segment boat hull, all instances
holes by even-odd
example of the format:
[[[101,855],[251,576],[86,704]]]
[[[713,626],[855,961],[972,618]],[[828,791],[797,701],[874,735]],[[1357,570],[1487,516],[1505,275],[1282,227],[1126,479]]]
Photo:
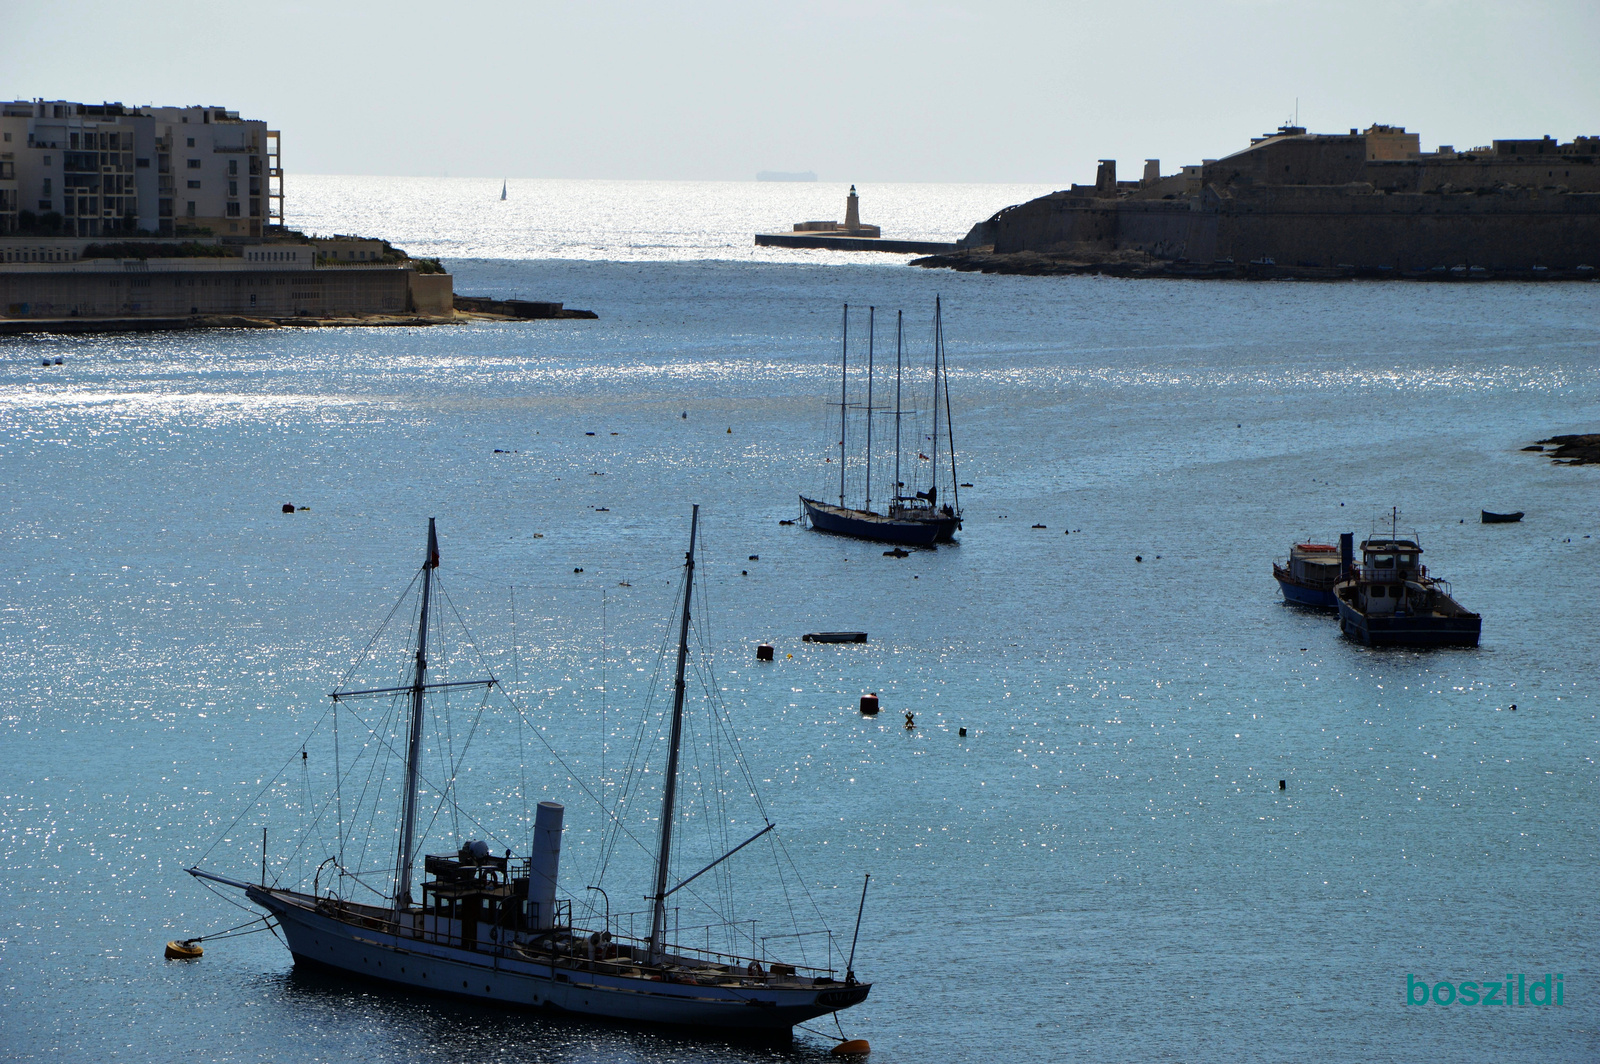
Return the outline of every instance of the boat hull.
[[[1274,576],[1279,584],[1286,602],[1292,605],[1309,608],[1332,610],[1337,608],[1338,601],[1331,588],[1317,588],[1296,579],[1281,567],[1274,563]]]
[[[1373,647],[1478,647],[1481,631],[1481,615],[1465,614],[1457,616],[1415,615],[1373,616],[1364,614],[1342,599],[1337,599],[1341,631],[1346,637]]]
[[[959,518],[954,515],[931,513],[925,517],[881,515],[832,505],[801,496],[800,500],[810,526],[818,531],[871,541],[923,547],[932,547],[939,543],[952,542],[959,525]]]
[[[283,893],[252,887],[246,896],[273,914],[297,963],[347,973],[399,987],[455,995],[517,1008],[541,1008],[606,1019],[698,1027],[721,1032],[784,1033],[798,1023],[859,1003],[870,993],[870,984],[814,986],[700,985],[665,982],[581,970],[532,959],[518,951],[495,947],[476,951],[421,940],[403,932],[360,926],[287,899]]]

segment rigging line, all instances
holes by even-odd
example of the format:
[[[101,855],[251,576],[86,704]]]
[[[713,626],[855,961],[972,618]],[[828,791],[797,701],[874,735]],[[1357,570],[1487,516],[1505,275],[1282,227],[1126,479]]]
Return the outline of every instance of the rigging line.
[[[440,809],[447,800],[451,803],[454,817],[454,828],[457,840],[461,838],[459,823],[460,816],[465,815],[468,820],[485,832],[486,836],[495,838],[498,843],[506,841],[479,822],[469,813],[462,813],[457,802],[450,797],[458,780],[461,766],[464,762],[477,728],[481,722],[488,700],[487,689],[464,743],[460,758],[455,765],[445,789],[440,795],[440,802],[436,807],[427,829],[423,833],[423,839],[429,833]]]
[[[297,748],[256,795],[256,796],[212,842],[196,863],[205,861],[221,841],[260,800],[269,790],[275,786],[299,750]],[[326,710],[303,738],[302,745],[315,735],[327,715]]]
[[[394,749],[387,739],[380,735],[367,725],[354,710],[350,710],[351,714],[357,718],[358,722],[362,723],[364,727],[367,727],[369,734],[392,756],[398,757],[400,755]],[[419,772],[418,777],[419,781],[437,793],[443,789],[428,777]],[[483,828],[483,825],[480,823],[469,814],[463,814],[477,827]],[[485,703],[487,700],[487,693],[485,697]],[[481,710],[478,718],[481,718]],[[363,854],[366,852],[364,847]],[[475,731],[476,725],[473,726]],[[486,832],[489,830],[484,828]]]
[[[529,824],[527,770],[523,737],[523,725],[519,717],[518,724],[518,760],[523,810],[522,821],[525,830]],[[509,591],[511,622],[513,667],[514,672],[513,689],[520,693],[521,687],[519,645],[516,624],[516,613],[515,584],[510,584]]]
[[[372,791],[374,783],[374,777],[378,775],[379,760],[382,755],[385,774],[389,760],[386,749],[380,744],[379,749],[372,752],[367,777],[357,798],[352,816],[347,827],[352,834],[366,804],[368,793]],[[371,834],[370,826],[371,820],[376,818],[378,804],[381,798],[381,777],[379,777],[378,794],[374,796],[372,817],[368,819],[368,833],[363,839],[361,852],[356,861],[358,865],[364,864],[364,859]],[[352,771],[368,753],[372,744],[368,742],[363,744],[362,748],[352,763]],[[391,715],[397,704],[397,698],[390,698],[390,713],[386,713],[384,717],[386,724],[393,719]],[[365,728],[365,723],[357,713],[346,704],[345,709]],[[346,862],[341,860],[342,866]]]
[[[649,709],[655,703],[665,668],[667,649],[671,639],[670,626],[663,627],[655,658],[654,668],[650,676],[644,700],[645,711],[635,732],[621,791],[612,810],[621,810],[632,795],[635,782],[642,781],[645,772],[641,766],[640,755],[652,719]],[[613,821],[608,827],[597,861],[596,883],[603,878],[615,851],[621,828],[620,814],[613,812]],[[656,727],[647,752],[652,752],[660,739],[660,728]],[[680,572],[679,591],[681,596],[684,577]]]
[[[372,648],[385,631],[395,615],[411,594],[421,576],[421,570],[419,569],[367,643],[336,686],[335,690],[342,688],[349,679],[366,659]]]
[[[202,879],[196,877],[203,887],[228,904],[247,912],[254,914],[255,910],[240,902],[230,895],[224,894],[214,885]]]
[[[339,863],[342,864],[344,859],[344,825],[342,791],[342,766],[338,725],[339,719],[337,703],[335,703],[333,729],[335,752],[335,763],[334,780],[336,804],[336,836],[338,843],[336,850]]]

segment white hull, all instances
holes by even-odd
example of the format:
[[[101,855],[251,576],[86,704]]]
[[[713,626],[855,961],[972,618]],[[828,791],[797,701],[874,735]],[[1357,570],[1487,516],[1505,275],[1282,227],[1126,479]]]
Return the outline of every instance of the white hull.
[[[469,997],[515,1007],[546,1008],[608,1019],[706,1027],[719,1030],[785,1032],[795,1024],[859,1002],[868,995],[870,984],[788,985],[727,977],[723,985],[697,985],[588,970],[567,960],[539,961],[512,945],[473,950],[427,941],[420,934],[392,933],[386,923],[375,930],[318,911],[308,896],[251,886],[246,895],[274,915],[297,962],[308,962],[396,985]]]

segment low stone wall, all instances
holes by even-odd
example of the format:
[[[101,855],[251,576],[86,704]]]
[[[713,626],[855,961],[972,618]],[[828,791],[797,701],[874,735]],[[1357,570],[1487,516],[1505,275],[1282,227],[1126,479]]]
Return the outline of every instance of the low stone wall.
[[[174,269],[170,271],[112,261],[104,271],[0,268],[0,316],[17,318],[120,317],[169,317],[187,315],[241,315],[269,318],[401,315],[415,308],[416,313],[449,317],[450,279],[449,275],[417,275],[406,269],[358,268],[331,270]]]

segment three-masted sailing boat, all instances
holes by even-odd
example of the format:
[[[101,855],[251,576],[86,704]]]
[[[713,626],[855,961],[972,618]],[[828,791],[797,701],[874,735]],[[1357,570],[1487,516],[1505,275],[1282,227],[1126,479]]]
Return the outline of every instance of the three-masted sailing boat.
[[[499,686],[496,679],[430,682],[428,630],[440,557],[434,523],[430,518],[425,560],[414,585],[421,585],[407,683],[400,687],[334,691],[335,705],[363,698],[391,698],[409,716],[398,842],[391,894],[374,905],[353,902],[315,878],[310,893],[267,884],[265,848],[261,883],[250,883],[193,867],[191,876],[238,889],[275,919],[297,964],[325,967],[394,985],[458,995],[511,1006],[542,1007],[590,1016],[694,1026],[710,1031],[741,1030],[783,1035],[796,1023],[855,1005],[867,997],[871,986],[855,979],[852,954],[841,980],[837,969],[781,964],[669,940],[668,903],[675,893],[775,828],[772,822],[692,875],[670,885],[679,759],[682,742],[698,515],[695,506],[685,564],[667,759],[647,936],[626,935],[608,911],[601,928],[575,926],[571,901],[558,899],[557,881],[564,806],[540,801],[535,816],[531,855],[524,861],[495,855],[483,841],[465,843],[454,853],[425,855],[419,895],[412,892],[419,847],[418,792],[423,760],[424,704],[430,695]]]
[[[875,541],[925,547],[951,541],[961,522],[946,366],[941,302],[936,298],[933,370],[931,455],[916,454],[930,463],[927,490],[920,490],[913,484],[908,495],[901,473],[901,458],[903,315],[897,315],[896,344],[894,483],[881,512],[873,509],[872,487],[873,395],[873,345],[875,338],[875,308],[869,308],[868,362],[863,502],[858,508],[848,504],[847,495],[848,355],[849,305],[845,305],[841,371],[839,450],[839,495],[837,504],[801,495],[800,500],[806,522],[815,530]],[[950,502],[939,502],[940,401],[944,405],[944,428],[950,472]]]

